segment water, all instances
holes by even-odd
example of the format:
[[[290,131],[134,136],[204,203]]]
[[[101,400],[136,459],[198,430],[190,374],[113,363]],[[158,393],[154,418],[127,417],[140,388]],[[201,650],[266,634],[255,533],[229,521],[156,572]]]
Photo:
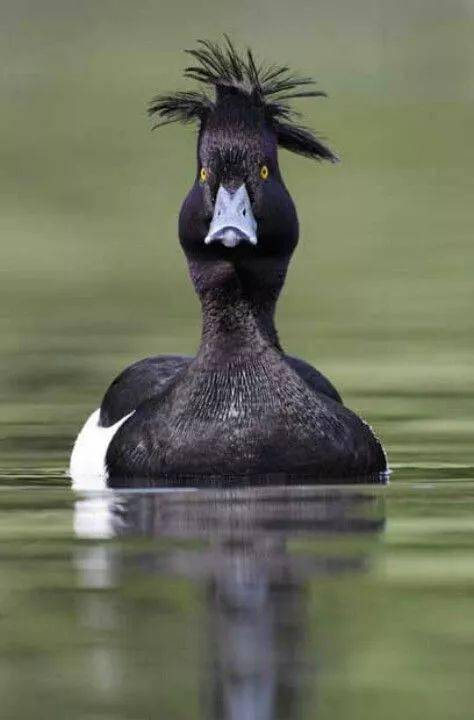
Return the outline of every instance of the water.
[[[400,717],[471,718],[474,631],[473,484],[460,470],[433,479],[418,471],[386,488],[272,488],[231,491],[192,491],[113,493],[76,498],[65,488],[35,487],[2,488],[0,499],[2,515],[0,560],[1,594],[0,680],[3,718],[30,718],[40,710],[48,718],[254,718],[260,720],[279,718]]]
[[[384,402],[386,419],[375,411],[376,401],[369,391],[364,401],[374,408],[370,420],[382,430],[395,464],[389,485],[267,487],[212,490],[112,491],[77,496],[68,488],[63,462],[70,439],[68,430],[53,421],[3,426],[4,455],[0,493],[0,682],[3,719],[21,720],[40,713],[48,718],[146,720],[153,717],[246,720],[366,718],[472,718],[472,663],[474,648],[474,484],[469,441],[462,442],[463,421],[458,419],[458,440],[452,444],[447,420],[444,441],[435,430],[447,407],[445,398],[431,399],[434,416],[421,422],[415,410],[419,403],[401,390]],[[392,418],[390,408],[406,404],[403,422]],[[401,429],[412,424],[409,443]]]

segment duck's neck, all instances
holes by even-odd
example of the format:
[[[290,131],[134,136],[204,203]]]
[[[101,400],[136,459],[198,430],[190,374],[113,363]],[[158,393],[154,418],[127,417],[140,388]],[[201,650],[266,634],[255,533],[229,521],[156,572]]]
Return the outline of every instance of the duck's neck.
[[[249,361],[269,349],[282,352],[274,322],[274,317],[277,299],[285,278],[287,261],[278,265],[257,263],[258,267],[247,268],[243,267],[236,268],[228,262],[216,261],[211,264],[200,261],[189,261],[191,276],[201,301],[202,311],[202,331],[201,342],[196,360],[199,365],[211,368]]]
[[[281,350],[274,322],[274,314],[275,304],[262,307],[258,305],[239,288],[227,288],[207,291],[201,298],[202,308],[202,334],[198,356],[208,364],[224,364],[260,353],[269,347]]]

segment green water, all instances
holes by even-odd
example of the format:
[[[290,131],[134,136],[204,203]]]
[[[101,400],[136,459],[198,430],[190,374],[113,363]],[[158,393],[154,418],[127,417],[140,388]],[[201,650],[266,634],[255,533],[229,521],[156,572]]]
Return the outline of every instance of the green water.
[[[95,1],[23,0],[1,3],[0,292],[0,686],[1,719],[139,720],[185,718],[240,720],[472,718],[474,637],[474,346],[472,217],[474,14],[468,1],[387,2],[239,3],[238,11],[211,0],[209,4]],[[155,91],[183,87],[181,49],[200,36],[216,37],[223,30],[252,45],[258,54],[314,74],[331,96],[328,101],[301,103],[307,123],[322,130],[344,162],[333,168],[281,154],[282,169],[299,211],[302,236],[279,308],[278,324],[284,347],[327,372],[348,405],[368,419],[384,442],[393,471],[388,487],[304,488],[150,494],[75,496],[64,473],[74,435],[115,375],[134,360],[161,352],[192,353],[199,338],[199,314],[176,239],[176,214],[194,172],[194,132],[171,127],[150,135],[142,109]]]
[[[457,468],[397,472],[390,488],[322,489],[303,488],[101,496],[75,498],[67,488],[24,485],[2,487],[0,541],[0,679],[3,718],[92,718],[326,718],[407,717],[468,718],[472,716],[472,658],[474,650],[474,486],[467,468]]]

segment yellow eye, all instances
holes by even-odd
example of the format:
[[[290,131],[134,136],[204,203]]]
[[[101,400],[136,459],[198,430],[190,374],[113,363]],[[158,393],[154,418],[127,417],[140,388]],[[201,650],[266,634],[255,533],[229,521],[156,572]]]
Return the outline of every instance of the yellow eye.
[[[200,181],[204,183],[207,179],[207,172],[205,168],[203,166],[200,171]]]
[[[260,176],[262,180],[266,180],[268,178],[269,174],[269,170],[267,166],[266,165],[262,165],[260,169]]]

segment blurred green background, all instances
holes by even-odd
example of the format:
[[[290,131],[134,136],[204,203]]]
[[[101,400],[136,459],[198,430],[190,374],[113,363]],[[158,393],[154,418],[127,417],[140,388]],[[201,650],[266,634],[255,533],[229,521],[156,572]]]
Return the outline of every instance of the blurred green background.
[[[344,162],[334,167],[281,153],[282,170],[299,212],[302,236],[279,308],[279,323],[284,347],[318,365],[338,386],[346,400],[375,423],[396,462],[415,450],[432,459],[443,441],[456,457],[456,442],[472,433],[473,322],[472,170],[474,151],[469,132],[473,124],[474,5],[466,0],[372,1],[265,2],[209,3],[93,0],[22,0],[1,3],[0,43],[1,141],[0,181],[2,374],[0,379],[5,453],[13,452],[11,442],[22,443],[31,451],[41,434],[48,436],[48,450],[64,465],[72,436],[86,413],[96,406],[109,381],[128,363],[151,354],[194,351],[199,337],[199,310],[176,237],[177,213],[194,174],[195,130],[172,125],[151,134],[144,109],[155,92],[190,86],[180,75],[186,59],[181,50],[201,37],[216,39],[224,32],[269,62],[287,62],[293,69],[314,75],[331,98],[298,103],[307,123],[325,135]]]

